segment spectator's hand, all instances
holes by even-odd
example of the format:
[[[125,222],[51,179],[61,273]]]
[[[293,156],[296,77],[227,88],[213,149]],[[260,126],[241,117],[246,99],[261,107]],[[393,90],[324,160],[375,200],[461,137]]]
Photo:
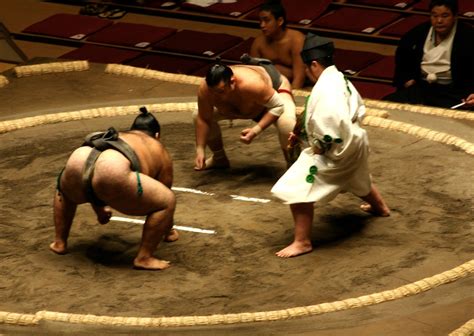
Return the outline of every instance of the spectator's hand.
[[[404,87],[407,88],[415,84],[416,82],[416,81],[412,79],[413,80],[410,80],[406,82],[405,81]]]
[[[240,141],[246,144],[250,144],[252,141],[257,135],[253,130],[252,128],[248,128],[241,131]]]
[[[471,94],[465,99],[462,101],[466,103],[466,105],[470,106],[474,106],[474,93]]]

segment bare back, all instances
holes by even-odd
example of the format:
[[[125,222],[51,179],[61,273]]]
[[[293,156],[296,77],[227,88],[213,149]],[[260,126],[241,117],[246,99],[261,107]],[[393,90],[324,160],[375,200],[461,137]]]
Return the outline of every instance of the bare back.
[[[121,153],[112,149],[108,149],[101,153],[96,162],[94,170],[94,176],[92,182],[94,191],[99,198],[107,203],[111,197],[116,197],[122,194],[126,194],[128,189],[136,190],[137,186],[137,178],[136,173],[132,172],[129,160]],[[134,131],[123,133],[119,133],[120,138],[126,142],[135,152],[140,163],[142,176],[143,175],[159,181],[169,188],[171,187],[173,176],[171,159],[169,154],[159,141],[152,137],[141,132]],[[68,198],[78,204],[84,203],[88,201],[84,191],[83,173],[86,161],[92,149],[91,147],[84,146],[75,150],[71,155],[68,160],[60,182],[60,189]]]

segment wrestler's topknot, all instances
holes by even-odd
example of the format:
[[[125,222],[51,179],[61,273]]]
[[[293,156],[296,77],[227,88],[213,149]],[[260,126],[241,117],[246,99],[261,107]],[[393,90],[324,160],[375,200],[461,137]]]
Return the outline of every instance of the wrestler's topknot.
[[[156,133],[160,133],[161,128],[158,121],[152,114],[148,112],[147,108],[143,106],[139,108],[140,114],[135,119],[130,129],[133,130],[138,130],[144,132],[153,137],[154,137]]]
[[[219,59],[219,62],[213,65],[208,71],[205,78],[206,82],[209,87],[213,87],[217,85],[222,81],[227,85],[230,81],[231,77],[233,76],[233,72],[231,68],[225,64],[221,64]]]

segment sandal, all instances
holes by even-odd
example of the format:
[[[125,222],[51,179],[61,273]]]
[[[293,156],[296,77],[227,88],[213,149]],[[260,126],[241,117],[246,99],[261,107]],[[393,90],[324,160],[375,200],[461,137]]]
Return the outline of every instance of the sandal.
[[[127,14],[127,11],[118,8],[114,8],[114,9],[107,10],[99,14],[98,17],[102,18],[113,19],[119,19],[123,17]]]

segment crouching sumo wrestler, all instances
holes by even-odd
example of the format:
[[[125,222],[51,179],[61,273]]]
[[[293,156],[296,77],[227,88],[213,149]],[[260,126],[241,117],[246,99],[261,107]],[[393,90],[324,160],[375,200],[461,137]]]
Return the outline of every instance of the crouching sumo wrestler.
[[[153,254],[161,240],[174,241],[178,239],[178,233],[173,228],[173,219],[176,202],[175,195],[171,189],[173,174],[171,157],[159,140],[160,126],[155,117],[142,106],[141,113],[134,121],[129,131],[119,133],[111,127],[106,133],[93,133],[87,136],[84,144],[72,153],[58,179],[57,188],[54,198],[54,211],[55,241],[49,245],[51,250],[59,254],[67,254],[67,241],[76,210],[77,205],[89,202],[94,210],[100,223],[105,225],[111,218],[111,208],[128,215],[137,216],[147,215],[138,254],[134,260],[134,267],[139,269],[158,270],[169,267],[169,262],[155,258]]]

